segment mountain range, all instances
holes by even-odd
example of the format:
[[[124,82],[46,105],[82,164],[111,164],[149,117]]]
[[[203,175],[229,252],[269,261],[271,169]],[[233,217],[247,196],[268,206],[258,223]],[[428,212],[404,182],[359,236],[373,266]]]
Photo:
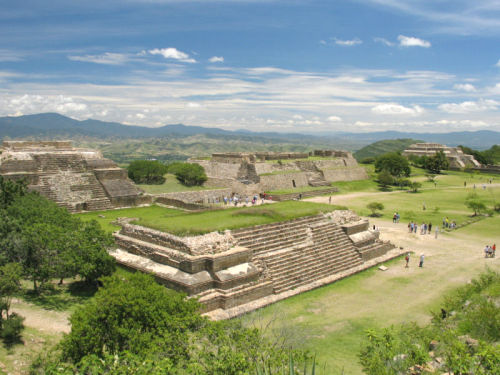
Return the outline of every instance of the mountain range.
[[[485,149],[500,143],[500,132],[484,130],[468,132],[432,133],[412,133],[393,131],[358,133],[335,132],[316,135],[293,133],[261,132],[253,132],[243,129],[231,131],[213,127],[188,126],[181,124],[167,125],[155,128],[139,126],[126,125],[114,122],[107,122],[91,119],[80,121],[55,113],[44,113],[12,117],[0,117],[0,139],[28,139],[73,138],[86,137],[104,140],[125,139],[160,138],[164,137],[179,138],[203,135],[212,138],[222,138],[248,140],[255,142],[263,141],[276,143],[280,142],[292,144],[329,145],[350,150],[358,149],[368,144],[382,140],[391,139],[412,138],[454,146],[461,144],[476,149]]]

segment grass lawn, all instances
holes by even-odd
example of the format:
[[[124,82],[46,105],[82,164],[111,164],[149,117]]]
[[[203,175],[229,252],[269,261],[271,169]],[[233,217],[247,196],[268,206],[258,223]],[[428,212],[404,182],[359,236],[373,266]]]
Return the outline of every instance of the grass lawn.
[[[338,209],[338,206],[308,202],[287,201],[271,204],[261,205],[253,207],[238,207],[209,211],[189,213],[183,211],[155,206],[78,214],[83,220],[94,219],[100,222],[104,229],[111,232],[120,228],[110,223],[118,217],[132,217],[137,218],[136,223],[144,226],[179,235],[192,235],[256,225],[289,220],[299,217],[313,215]]]
[[[216,187],[194,186],[186,186],[180,183],[173,174],[167,174],[165,183],[158,185],[154,185],[140,184],[136,185],[147,193],[152,194],[158,194],[176,192],[189,191],[212,190],[217,189]]]

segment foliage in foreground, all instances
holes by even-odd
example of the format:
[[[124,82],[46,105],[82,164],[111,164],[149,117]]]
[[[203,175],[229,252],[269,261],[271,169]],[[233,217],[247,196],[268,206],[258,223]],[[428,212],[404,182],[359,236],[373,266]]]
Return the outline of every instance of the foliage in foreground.
[[[53,278],[61,279],[68,277],[78,276],[90,283],[96,281],[101,275],[109,275],[114,271],[115,265],[114,260],[107,252],[106,248],[112,244],[112,238],[102,230],[96,221],[83,221],[51,201],[35,193],[26,193],[21,190],[16,194],[9,194],[9,200],[4,202],[4,208],[0,208],[0,265],[15,263],[21,265],[23,276],[29,277],[33,282],[34,290],[38,292],[38,287]],[[6,196],[5,191],[0,191],[0,195]]]
[[[72,330],[53,351],[37,359],[31,368],[33,374],[186,374],[200,375],[205,374],[255,374],[259,363],[265,362],[273,372],[288,360],[289,352],[297,364],[303,364],[305,354],[268,340],[256,329],[243,328],[239,321],[213,322],[199,315],[197,301],[186,298],[182,295],[158,285],[151,276],[136,272],[125,279],[116,276],[103,279],[104,287],[100,289],[89,303],[75,312],[71,318]]]
[[[379,331],[372,330],[367,333],[367,339],[360,353],[359,358],[365,372],[372,375],[386,375],[409,374],[415,371],[422,373],[485,374],[494,375],[500,374],[500,309],[500,273],[488,270],[477,279],[462,287],[446,297],[441,312],[435,312],[431,324],[422,328],[413,323],[404,324],[399,327],[393,327]]]

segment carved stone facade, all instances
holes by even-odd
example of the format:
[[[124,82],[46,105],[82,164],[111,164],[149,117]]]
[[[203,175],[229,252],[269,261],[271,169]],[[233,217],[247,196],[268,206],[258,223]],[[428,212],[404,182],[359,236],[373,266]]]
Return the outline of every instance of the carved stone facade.
[[[328,186],[333,182],[367,179],[368,177],[364,168],[359,166],[356,161],[349,152],[332,150],[316,150],[310,153],[276,153],[272,152],[240,153],[215,153],[210,160],[196,159],[191,159],[190,162],[199,164],[203,166],[208,177],[207,186],[220,186],[230,188],[234,193],[243,194],[252,194],[275,190],[299,188],[310,186]]]
[[[192,237],[180,237],[131,224],[127,220],[121,223],[122,229],[114,234],[118,248],[111,253],[118,263],[126,267],[154,274],[159,282],[169,287],[199,298],[207,313],[217,319],[229,318],[297,293],[327,284],[333,280],[355,273],[400,254],[401,250],[395,249],[393,245],[379,240],[379,232],[370,230],[368,221],[360,219],[352,211],[335,211],[330,213],[300,218],[285,222],[281,222]]]
[[[55,202],[73,212],[85,210],[89,211],[136,205],[149,202],[151,198],[143,195],[128,178],[126,171],[120,168],[112,161],[103,157],[99,151],[84,149],[73,148],[71,141],[36,142],[26,141],[4,141],[0,150],[0,176],[14,180],[27,180],[29,189],[36,191]]]
[[[453,147],[449,147],[445,145],[434,143],[417,143],[408,147],[402,154],[402,155],[407,157],[412,155],[421,157],[422,156],[434,156],[437,152],[442,151],[448,160],[451,168],[480,167],[482,165],[477,161],[476,161],[472,155],[464,154],[462,150],[458,148]]]

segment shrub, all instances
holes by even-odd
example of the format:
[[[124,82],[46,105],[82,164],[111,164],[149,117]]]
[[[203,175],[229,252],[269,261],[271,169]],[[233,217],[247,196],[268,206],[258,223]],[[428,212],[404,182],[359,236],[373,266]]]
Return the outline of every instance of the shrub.
[[[385,189],[392,184],[393,184],[394,180],[394,179],[388,171],[384,170],[377,175],[377,179],[382,188]]]
[[[381,214],[376,212],[384,209],[384,205],[382,203],[378,202],[370,202],[366,207],[372,212],[371,216],[374,217],[382,215]]]
[[[362,164],[373,164],[375,161],[375,157],[365,157],[367,158],[363,158],[360,162]]]
[[[2,325],[1,335],[5,343],[10,344],[14,343],[20,340],[21,331],[24,329],[24,323],[23,325],[24,318],[16,313],[11,313],[7,319],[3,320]]]

